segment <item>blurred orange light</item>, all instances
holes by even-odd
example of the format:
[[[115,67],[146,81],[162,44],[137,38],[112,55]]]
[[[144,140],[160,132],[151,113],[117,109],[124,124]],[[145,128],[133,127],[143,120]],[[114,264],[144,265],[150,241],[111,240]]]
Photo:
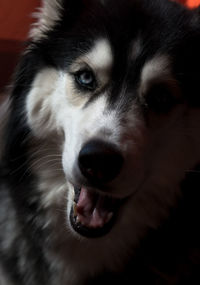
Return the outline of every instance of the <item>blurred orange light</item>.
[[[194,8],[200,5],[200,0],[179,0],[177,1],[185,5],[190,8]]]
[[[199,4],[200,6],[200,1],[198,0],[187,0],[186,5],[191,8],[194,8],[198,6]]]

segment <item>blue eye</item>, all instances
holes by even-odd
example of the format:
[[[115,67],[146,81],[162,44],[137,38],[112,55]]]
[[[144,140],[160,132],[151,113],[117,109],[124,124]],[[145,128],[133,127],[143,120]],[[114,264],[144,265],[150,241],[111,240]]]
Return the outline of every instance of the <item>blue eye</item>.
[[[92,72],[87,70],[82,70],[84,71],[78,71],[80,72],[76,73],[75,77],[76,81],[80,86],[85,88],[88,89],[93,90],[95,89],[97,84],[96,83],[95,77],[93,73]]]

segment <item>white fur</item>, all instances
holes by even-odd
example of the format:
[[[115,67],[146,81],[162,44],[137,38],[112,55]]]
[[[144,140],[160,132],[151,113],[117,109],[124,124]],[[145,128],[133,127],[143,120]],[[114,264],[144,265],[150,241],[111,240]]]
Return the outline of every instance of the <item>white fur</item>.
[[[37,136],[42,136],[57,129],[56,112],[56,105],[54,106],[53,98],[58,97],[57,94],[58,93],[57,86],[59,82],[60,74],[53,69],[45,69],[40,72],[36,77],[32,85],[32,87],[27,98],[27,117],[28,121],[33,128],[33,132],[35,129],[37,132]],[[58,87],[62,90],[62,86]]]
[[[142,69],[141,76],[141,89],[142,93],[146,93],[150,85],[156,82],[168,80],[168,82],[171,77],[172,79],[171,71],[171,67],[170,58],[166,55],[161,55],[159,54],[154,57],[146,62]]]
[[[36,23],[34,23],[29,35],[29,36],[35,40],[39,40],[42,37],[44,37],[45,33],[53,28],[55,24],[59,21],[62,8],[61,3],[62,0],[42,0],[42,8],[38,8],[38,12],[37,12],[32,15],[37,19]]]
[[[113,61],[113,57],[111,47],[107,39],[101,39],[97,41],[92,49],[86,56],[86,57],[88,60],[89,65],[95,70],[104,70],[108,69],[109,70],[112,66]]]

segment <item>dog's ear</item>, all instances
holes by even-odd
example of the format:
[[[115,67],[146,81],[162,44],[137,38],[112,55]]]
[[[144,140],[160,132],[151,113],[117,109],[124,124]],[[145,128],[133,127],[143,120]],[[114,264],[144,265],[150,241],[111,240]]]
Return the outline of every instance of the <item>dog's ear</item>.
[[[33,12],[33,16],[36,20],[32,27],[31,31],[30,31],[29,35],[32,40],[38,40],[45,35],[46,32],[52,29],[55,24],[61,19],[64,14],[68,19],[72,18],[75,13],[77,14],[82,9],[88,5],[93,0],[41,0],[42,4],[40,8],[34,13]]]
[[[30,38],[34,40],[39,40],[44,34],[46,32],[54,26],[57,21],[59,21],[61,13],[63,2],[63,0],[42,0],[41,7],[37,9],[37,10],[33,15],[33,16],[36,20],[32,27],[32,28],[29,34]]]

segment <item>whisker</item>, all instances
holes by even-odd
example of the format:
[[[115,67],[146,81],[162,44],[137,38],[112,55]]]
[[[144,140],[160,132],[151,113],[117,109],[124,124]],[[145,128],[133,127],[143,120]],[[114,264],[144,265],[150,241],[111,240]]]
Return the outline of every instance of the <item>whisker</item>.
[[[41,162],[41,165],[44,165],[49,163],[57,161],[55,162],[61,162],[61,160],[57,158],[49,160],[46,160],[46,157],[42,157],[42,158],[35,160],[31,165],[31,167],[33,167]],[[44,160],[46,161],[43,161]]]
[[[30,167],[28,167],[21,178],[22,181],[23,179],[26,174],[30,175],[32,168],[35,167],[38,169],[36,170],[41,170],[45,165],[50,164],[51,168],[52,168],[57,165],[61,163],[60,159],[54,159],[41,162],[39,162],[46,158],[41,158],[39,159],[30,165]],[[56,171],[62,172],[61,171],[63,172],[63,169],[61,168],[57,168],[52,170],[55,172]],[[57,163],[52,164],[50,163],[55,162]]]

